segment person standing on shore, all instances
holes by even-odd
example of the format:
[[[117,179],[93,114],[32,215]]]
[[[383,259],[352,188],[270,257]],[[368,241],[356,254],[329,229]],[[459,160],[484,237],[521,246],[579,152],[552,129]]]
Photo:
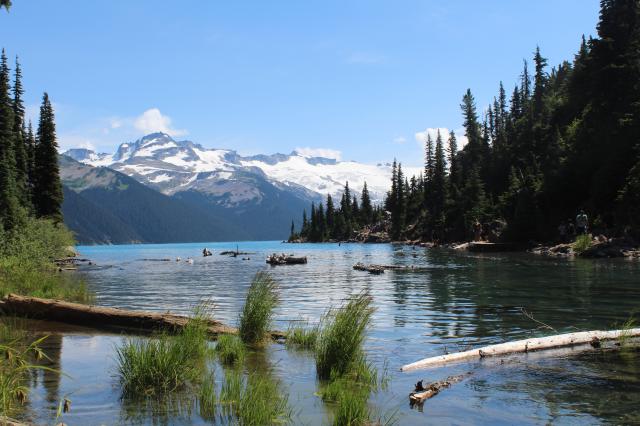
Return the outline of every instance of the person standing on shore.
[[[576,217],[576,224],[578,235],[583,235],[587,234],[588,230],[588,217],[584,211],[585,210],[580,210],[579,214]]]

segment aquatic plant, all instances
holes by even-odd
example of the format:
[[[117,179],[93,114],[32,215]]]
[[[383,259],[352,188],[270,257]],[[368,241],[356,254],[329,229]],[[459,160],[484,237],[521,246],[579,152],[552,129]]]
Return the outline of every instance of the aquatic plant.
[[[308,323],[306,327],[289,325],[286,335],[286,345],[289,347],[294,347],[304,349],[314,349],[316,344],[319,331],[319,327],[317,325],[309,328]]]
[[[201,383],[198,395],[198,403],[199,413],[202,418],[206,420],[214,420],[215,418],[217,403],[217,398],[215,382],[213,372],[209,372],[205,377],[202,383]]]
[[[119,379],[122,387],[123,395],[128,397],[153,395],[153,394],[170,392],[198,382],[202,379],[204,364],[208,354],[207,316],[206,311],[196,308],[194,317],[189,320],[183,329],[175,335],[163,333],[150,338],[135,338],[127,339],[122,346],[116,348],[116,358]]]
[[[48,336],[44,336],[34,341],[27,345],[20,339],[15,339],[8,341],[3,341],[0,345],[0,416],[9,416],[21,405],[25,403],[29,392],[28,381],[32,374],[37,370],[45,370],[56,371],[46,367],[33,364],[32,360],[39,360],[45,357],[44,352],[40,349],[40,345]],[[3,336],[8,336],[4,332]]]
[[[249,288],[243,309],[239,319],[239,335],[243,342],[254,345],[264,343],[268,337],[274,310],[278,302],[277,284],[269,274],[265,272],[258,272],[255,276]]]
[[[243,342],[237,335],[223,334],[218,337],[216,346],[215,347],[215,351],[222,364],[230,365],[242,363],[246,355],[246,350]]]
[[[364,358],[362,346],[369,326],[374,309],[371,305],[372,300],[368,293],[362,292],[352,298],[344,305],[337,309],[330,309],[322,318],[315,348],[316,369],[318,377],[323,380],[334,379],[345,375],[356,367],[362,370],[362,362]]]
[[[241,425],[253,425],[286,424],[290,422],[292,417],[292,411],[288,403],[288,395],[281,392],[277,381],[265,375],[258,372],[253,372],[249,374],[242,392],[238,408],[238,417]]]
[[[578,236],[573,244],[573,248],[576,253],[581,253],[585,251],[591,247],[592,243],[592,239],[590,235],[588,234],[584,234]]]
[[[228,419],[236,422],[241,425],[250,425],[287,424],[291,422],[292,410],[288,403],[288,395],[281,392],[277,381],[262,372],[250,371],[245,379],[239,370],[227,370],[225,374],[224,381],[221,386],[220,398],[219,403],[223,413]]]

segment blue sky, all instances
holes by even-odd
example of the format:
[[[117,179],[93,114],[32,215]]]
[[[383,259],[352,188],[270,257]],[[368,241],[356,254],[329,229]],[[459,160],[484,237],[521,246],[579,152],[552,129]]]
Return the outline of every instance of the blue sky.
[[[522,59],[531,57],[537,44],[552,65],[574,56],[582,34],[595,34],[599,0],[564,0],[350,1],[340,0],[223,2],[186,0],[181,2],[134,0],[86,1],[15,0],[10,13],[0,11],[0,42],[10,57],[21,56],[30,115],[35,116],[42,91],[49,91],[57,114],[60,147],[89,146],[101,151],[113,151],[118,144],[138,138],[146,131],[163,130],[210,147],[231,148],[245,154],[287,152],[297,148],[317,149],[362,162],[388,161],[395,157],[408,164],[419,165],[423,156],[416,134],[428,128],[440,127],[458,130],[461,126],[460,100],[466,88],[471,88],[481,108],[495,97],[500,79],[511,90],[522,68]]]

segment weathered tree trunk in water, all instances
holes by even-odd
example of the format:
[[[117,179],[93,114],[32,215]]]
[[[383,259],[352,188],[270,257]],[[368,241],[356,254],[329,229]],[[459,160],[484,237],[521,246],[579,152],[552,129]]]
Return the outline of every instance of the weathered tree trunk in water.
[[[64,301],[22,296],[11,294],[0,300],[0,311],[5,314],[44,320],[55,321],[71,324],[109,330],[119,329],[151,332],[149,331],[163,330],[174,332],[178,331],[186,325],[189,319],[188,317],[179,315],[127,310],[122,309],[79,304]],[[208,329],[209,333],[214,337],[220,334],[236,334],[238,330],[216,321],[210,320]],[[273,338],[283,338],[283,332],[271,332]]]
[[[522,340],[487,346],[478,349],[427,358],[401,367],[401,371],[405,371],[433,367],[453,362],[470,360],[486,357],[504,355],[514,353],[524,353],[528,352],[561,347],[584,344],[591,344],[595,347],[599,346],[599,341],[604,340],[614,340],[623,337],[633,337],[640,336],[640,328],[626,330],[598,331],[591,331],[571,333]]]

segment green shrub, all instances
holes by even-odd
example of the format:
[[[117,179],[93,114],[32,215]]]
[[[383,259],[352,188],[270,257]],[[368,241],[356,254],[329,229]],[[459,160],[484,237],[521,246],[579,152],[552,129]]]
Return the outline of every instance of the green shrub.
[[[372,299],[368,294],[363,292],[352,298],[346,304],[337,309],[330,309],[322,318],[315,348],[316,369],[318,377],[323,380],[341,377],[356,368],[361,368],[360,364],[364,358],[362,346],[368,330],[374,310],[371,306]]]
[[[225,334],[219,336],[216,345],[215,350],[221,363],[225,365],[232,365],[242,363],[245,358],[246,350],[243,342],[238,336],[234,335]]]
[[[274,309],[278,303],[277,284],[269,274],[264,272],[258,272],[254,278],[247,293],[245,304],[239,319],[239,335],[244,343],[251,344],[259,344],[264,343],[269,336],[269,331]]]
[[[82,278],[74,274],[59,274],[52,260],[69,255],[69,247],[73,246],[74,242],[71,232],[65,227],[48,220],[38,219],[27,219],[19,229],[0,235],[0,296],[4,296],[9,293],[17,293],[23,295],[67,300],[85,303],[90,303],[93,298]]]
[[[573,248],[576,253],[581,253],[585,251],[591,247],[592,243],[592,239],[590,235],[588,234],[584,234],[578,236],[573,244]]]

